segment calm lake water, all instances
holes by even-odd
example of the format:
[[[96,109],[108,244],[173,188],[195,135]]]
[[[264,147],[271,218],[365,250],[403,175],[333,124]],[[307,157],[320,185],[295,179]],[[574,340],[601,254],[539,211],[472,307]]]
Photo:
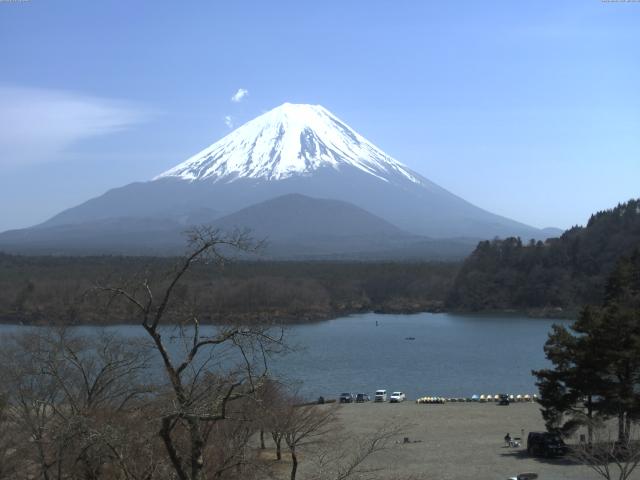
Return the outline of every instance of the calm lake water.
[[[378,388],[404,391],[410,399],[423,395],[464,397],[484,393],[536,393],[536,388],[530,370],[545,367],[547,363],[544,357],[543,346],[553,323],[570,323],[565,320],[536,319],[511,315],[466,315],[421,313],[413,315],[362,314],[309,325],[292,326],[287,329],[288,342],[300,348],[285,357],[274,360],[272,369],[292,382],[300,382],[300,393],[309,398],[315,398],[320,395],[331,398],[344,391],[373,393]],[[111,327],[124,335],[143,338],[145,334],[140,327],[128,325]],[[17,331],[24,327],[0,325],[0,333]],[[84,332],[97,331],[92,327],[81,327]]]

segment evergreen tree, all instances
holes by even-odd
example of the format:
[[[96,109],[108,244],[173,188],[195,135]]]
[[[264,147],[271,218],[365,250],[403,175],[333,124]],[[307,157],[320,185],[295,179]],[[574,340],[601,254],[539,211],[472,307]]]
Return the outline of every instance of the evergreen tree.
[[[566,435],[583,423],[589,427],[590,440],[594,421],[607,418],[618,418],[618,440],[627,441],[632,424],[640,419],[640,288],[640,252],[636,251],[629,257],[619,261],[607,284],[604,306],[598,308],[586,307],[578,319],[569,329],[556,325],[545,345],[545,353],[554,368],[532,372],[537,376],[541,396],[542,412],[548,429],[559,430]]]
[[[454,309],[469,310],[533,309],[547,311],[565,310],[571,314],[588,304],[601,304],[605,299],[606,281],[621,256],[630,254],[640,243],[640,199],[635,199],[592,216],[586,227],[574,227],[564,232],[560,238],[548,239],[544,242],[522,241],[516,238],[480,242],[475,250],[462,265],[447,299],[447,306]]]

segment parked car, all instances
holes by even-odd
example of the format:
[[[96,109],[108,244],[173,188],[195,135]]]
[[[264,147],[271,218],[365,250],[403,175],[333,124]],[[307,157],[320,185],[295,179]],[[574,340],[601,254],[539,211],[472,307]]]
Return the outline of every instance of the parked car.
[[[527,438],[527,453],[533,456],[554,457],[565,455],[568,451],[568,447],[567,446],[559,435],[555,433],[545,432],[530,432]]]
[[[386,402],[387,400],[387,391],[383,389],[380,389],[375,391],[374,402]]]
[[[510,404],[509,395],[505,394],[500,394],[499,396],[499,400],[498,405],[503,406],[507,406]]]
[[[393,392],[390,397],[390,402],[393,403],[397,403],[405,400],[405,394],[402,392]]]
[[[351,393],[341,393],[339,400],[340,403],[353,403],[355,399],[355,396]]]
[[[370,401],[370,398],[368,394],[364,393],[357,393],[355,401],[358,403],[362,403]]]

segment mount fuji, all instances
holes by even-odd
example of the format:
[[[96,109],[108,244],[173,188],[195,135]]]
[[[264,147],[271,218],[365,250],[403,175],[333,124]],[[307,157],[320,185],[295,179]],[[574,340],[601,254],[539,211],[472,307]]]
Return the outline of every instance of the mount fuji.
[[[161,244],[168,249],[181,245],[179,232],[191,225],[206,223],[228,226],[241,220],[245,223],[234,225],[251,227],[258,222],[263,228],[265,211],[291,204],[300,204],[297,215],[289,216],[278,215],[270,229],[257,229],[271,237],[283,237],[278,234],[291,229],[285,224],[298,221],[309,207],[310,223],[319,214],[317,228],[326,227],[325,234],[333,239],[335,248],[324,253],[345,253],[339,247],[341,237],[370,237],[383,230],[394,239],[391,243],[377,242],[380,250],[397,249],[399,245],[413,245],[431,239],[439,245],[443,239],[455,238],[466,245],[472,240],[516,235],[521,237],[543,239],[558,232],[537,229],[479,208],[437,185],[384,152],[322,106],[285,103],[243,125],[207,148],[149,181],[134,183],[110,190],[104,194],[63,212],[35,227],[0,234],[0,248],[64,251],[82,246],[87,250],[107,248],[96,239],[111,238],[111,250],[127,251],[127,245],[143,250],[150,246]],[[335,212],[340,204],[345,211],[342,226],[327,221],[327,209]],[[350,217],[354,225],[367,225],[360,233],[346,228]],[[288,244],[302,241],[298,231],[297,238],[290,238]],[[351,242],[343,242],[355,252],[359,248]],[[241,215],[233,215],[243,209],[249,209]],[[317,202],[304,201],[310,196]],[[281,201],[269,202],[281,196]]]
[[[387,183],[398,176],[417,184],[421,183],[418,175],[411,171],[404,165],[390,157],[321,106],[286,103],[249,122],[191,158],[155,178],[177,178],[189,181],[205,180],[230,182],[240,178],[273,181],[283,180],[298,176],[308,177],[325,168],[330,168],[336,171],[347,168],[353,168]]]

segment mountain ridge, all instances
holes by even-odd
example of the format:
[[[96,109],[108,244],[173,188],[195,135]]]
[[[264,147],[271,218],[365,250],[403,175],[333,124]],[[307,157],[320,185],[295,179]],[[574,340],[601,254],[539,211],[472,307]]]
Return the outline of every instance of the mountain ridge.
[[[228,230],[247,226],[258,236],[262,232],[273,238],[279,238],[321,236],[333,231],[336,236],[363,235],[373,235],[422,238],[404,231],[384,220],[354,205],[336,199],[319,199],[295,193],[277,197],[245,208],[226,216],[217,219],[212,222],[214,226]]]
[[[557,232],[538,229],[514,220],[491,213],[476,206],[429,180],[384,152],[322,106],[283,104],[250,121],[192,157],[146,182],[136,182],[110,190],[99,196],[59,213],[43,223],[27,229],[31,238],[48,228],[75,225],[74,231],[109,226],[109,219],[167,220],[186,227],[201,223],[208,223],[243,209],[284,195],[299,194],[320,199],[331,199],[351,204],[413,235],[435,239],[462,238],[478,239],[515,236],[542,239]],[[129,221],[133,234],[138,234],[136,227]],[[15,231],[8,236],[15,238]]]
[[[452,239],[444,243],[408,233],[356,206],[339,200],[313,198],[299,194],[289,194],[252,205],[226,216],[209,218],[206,224],[224,231],[249,229],[252,237],[266,244],[257,257],[263,259],[328,259],[359,260],[404,259],[458,260],[470,253],[476,243],[469,239]],[[0,234],[0,245],[9,251],[21,253],[94,255],[98,253],[163,256],[180,254],[183,250],[189,225],[175,218],[142,218],[123,217],[97,220],[80,224],[71,224],[10,231]],[[241,255],[240,258],[255,258],[255,255]],[[215,215],[215,212],[204,211],[203,215]]]

